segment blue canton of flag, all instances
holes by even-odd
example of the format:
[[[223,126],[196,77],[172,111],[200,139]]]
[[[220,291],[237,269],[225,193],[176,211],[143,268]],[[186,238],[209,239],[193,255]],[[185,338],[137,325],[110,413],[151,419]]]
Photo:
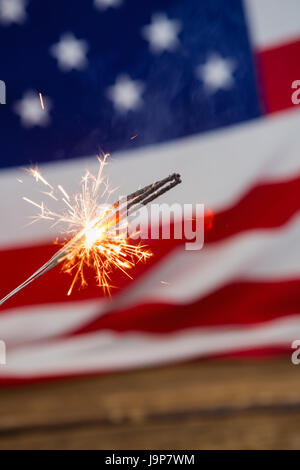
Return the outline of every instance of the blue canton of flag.
[[[223,0],[199,1],[154,0],[150,2],[111,0],[72,2],[66,0],[47,2],[16,0],[0,0],[1,79],[7,84],[7,105],[1,107],[1,152],[0,165],[4,167],[72,158],[96,153],[99,147],[106,152],[129,149],[133,144],[132,136],[138,135],[134,142],[135,146],[146,145],[202,132],[257,117],[261,112],[256,89],[255,77],[243,6],[241,0],[229,0],[225,9]]]

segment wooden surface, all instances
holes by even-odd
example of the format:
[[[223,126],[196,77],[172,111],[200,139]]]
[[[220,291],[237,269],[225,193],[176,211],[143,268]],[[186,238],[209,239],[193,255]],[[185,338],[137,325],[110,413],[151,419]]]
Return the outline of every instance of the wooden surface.
[[[241,449],[300,449],[300,366],[292,365],[289,357],[273,360],[233,360],[203,361],[196,363],[130,372],[94,378],[76,379],[59,382],[0,390],[0,449]]]

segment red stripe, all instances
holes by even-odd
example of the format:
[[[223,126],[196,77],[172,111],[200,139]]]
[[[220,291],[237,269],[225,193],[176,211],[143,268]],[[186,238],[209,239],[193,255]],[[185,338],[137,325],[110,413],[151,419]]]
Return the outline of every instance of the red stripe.
[[[270,113],[296,106],[292,102],[291,96],[294,91],[291,86],[294,80],[300,79],[300,41],[291,42],[291,43],[264,50],[258,53],[257,58],[257,62],[259,74],[259,80],[262,90],[262,96],[264,103],[266,112]]]
[[[60,266],[51,270],[10,299],[1,309],[1,311],[27,305],[47,304],[99,298],[104,296],[103,291],[96,284],[93,272],[86,272],[86,278],[88,282],[88,286],[83,289],[74,288],[71,296],[66,296],[72,280],[71,276],[62,272]],[[50,245],[40,245],[36,246],[4,251],[0,252],[0,265],[5,268],[5,278],[1,286],[0,296],[3,296],[20,284],[53,255],[58,246]],[[141,276],[145,271],[153,266],[164,257],[177,241],[164,241],[170,243],[158,243],[161,241],[157,240],[152,242],[151,246],[156,254],[156,256],[152,256],[147,264],[139,263],[130,271],[130,275],[136,278]],[[112,296],[121,291],[132,282],[123,272],[116,270],[112,273],[111,280],[112,286],[118,286],[110,291]]]
[[[281,226],[289,220],[300,208],[300,177],[293,180],[281,183],[259,185],[254,188],[234,206],[227,210],[220,212],[214,216],[208,215],[206,220],[205,243],[216,242],[243,231],[259,228],[269,228]],[[75,289],[70,297],[66,296],[71,280],[70,276],[62,273],[59,267],[49,272],[19,293],[4,305],[4,309],[22,306],[81,300],[103,297],[102,290],[95,286],[93,273],[88,273],[88,287],[81,290]],[[1,285],[1,296],[13,289],[22,282],[52,256],[58,246],[46,244],[38,246],[0,251],[0,265],[5,268],[5,276]],[[140,263],[131,272],[132,278],[137,278],[150,269],[177,246],[181,244],[186,240],[172,240],[149,240],[145,241],[153,252],[154,256],[146,264]],[[111,283],[118,288],[112,290],[112,295],[116,294],[133,282],[121,272],[115,271],[112,276]]]
[[[273,228],[284,225],[300,208],[300,177],[281,183],[264,184],[256,186],[249,192],[233,207],[227,210],[220,212],[214,217],[211,230],[207,231],[205,238],[205,243],[215,242],[229,237],[237,233],[258,228]]]
[[[257,324],[277,318],[295,314],[300,312],[300,280],[266,283],[262,282],[242,282],[229,284],[191,304],[179,305],[156,303],[135,306],[121,311],[110,312],[98,318],[82,328],[71,334],[84,334],[101,330],[110,330],[122,333],[131,331],[164,334],[191,328],[211,326]]]

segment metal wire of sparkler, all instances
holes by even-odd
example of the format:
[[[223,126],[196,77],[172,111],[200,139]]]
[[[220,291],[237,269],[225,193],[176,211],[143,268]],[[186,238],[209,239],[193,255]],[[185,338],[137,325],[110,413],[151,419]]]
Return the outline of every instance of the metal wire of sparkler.
[[[136,191],[121,199],[111,206],[111,209],[104,218],[101,219],[101,224],[116,217],[116,213],[118,216],[118,221],[133,214],[142,206],[148,204],[168,191],[180,183],[181,183],[181,178],[179,174],[174,173],[174,174]],[[0,306],[4,304],[6,301],[35,280],[64,261],[72,249],[85,235],[87,230],[91,229],[99,223],[99,218],[96,218],[90,222],[89,226],[79,232],[50,258],[45,264],[36,271],[25,281],[3,298],[0,301]]]

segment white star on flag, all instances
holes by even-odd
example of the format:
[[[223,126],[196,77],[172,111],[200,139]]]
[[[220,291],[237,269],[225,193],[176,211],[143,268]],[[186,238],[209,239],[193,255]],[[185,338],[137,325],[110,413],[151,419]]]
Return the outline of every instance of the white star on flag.
[[[51,46],[50,51],[51,55],[57,59],[59,67],[64,71],[69,71],[73,69],[77,69],[80,70],[86,67],[88,63],[86,56],[88,49],[88,42],[82,39],[78,39],[71,33],[66,33],[61,36],[60,42]]]
[[[228,89],[232,87],[234,82],[233,73],[236,67],[235,63],[232,59],[228,58],[226,59],[216,54],[210,56],[206,63],[198,66],[196,70],[196,74],[199,79],[202,80],[206,87],[212,92],[214,92],[220,89]]]
[[[15,103],[14,108],[15,112],[20,116],[22,124],[26,127],[43,126],[43,127],[48,125],[50,121],[49,110],[51,106],[50,100],[46,97],[43,97],[44,110],[42,106],[40,98],[38,93],[33,91],[26,92],[21,100]]]
[[[27,1],[25,0],[0,0],[0,22],[5,25],[8,25],[12,23],[17,23],[22,24],[26,19],[26,13],[25,9]]]
[[[171,51],[175,49],[179,44],[178,35],[181,30],[181,23],[177,20],[170,20],[164,13],[160,13],[152,16],[152,20],[151,24],[143,27],[142,30],[142,36],[148,41],[150,45],[150,49],[155,53],[160,53],[166,50]]]
[[[142,82],[138,80],[132,80],[129,76],[125,75],[120,75],[117,79],[115,85],[109,87],[107,92],[108,96],[113,102],[116,109],[121,112],[126,112],[130,110],[134,110],[140,107],[142,103],[141,95],[144,89],[144,86]]]
[[[122,4],[122,0],[94,0],[94,3],[95,7],[101,10],[105,10],[111,7],[117,8],[118,7]]]

